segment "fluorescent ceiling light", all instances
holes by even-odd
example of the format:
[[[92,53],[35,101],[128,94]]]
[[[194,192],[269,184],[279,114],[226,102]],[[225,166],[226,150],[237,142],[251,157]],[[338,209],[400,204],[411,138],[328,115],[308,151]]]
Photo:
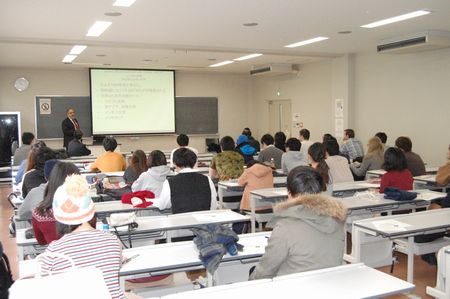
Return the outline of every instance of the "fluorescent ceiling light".
[[[244,56],[234,59],[232,60],[237,61],[241,61],[254,58],[258,57],[263,55],[264,54],[256,53],[254,54],[252,54]]]
[[[64,63],[72,63],[73,60],[77,58],[77,55],[72,55],[68,54],[67,56],[66,54],[62,61]]]
[[[220,62],[215,64],[209,65],[209,67],[218,67],[229,64],[233,63],[234,61],[227,60],[227,61]]]
[[[130,7],[136,0],[116,0],[113,5],[114,6],[126,7]]]
[[[284,47],[291,48],[292,48],[306,45],[317,42],[321,41],[326,40],[329,38],[327,37],[316,37],[314,38],[299,42],[287,45]]]
[[[394,17],[382,20],[361,26],[361,27],[366,28],[373,28],[393,23],[413,18],[429,14],[430,12],[431,11],[419,10],[414,12],[413,12]]]
[[[89,29],[87,34],[86,35],[86,36],[90,36],[97,37],[101,35],[112,23],[113,22],[103,21],[96,21]]]
[[[70,54],[74,55],[78,55],[82,53],[87,47],[88,46],[82,45],[77,45],[73,46],[70,52]]]

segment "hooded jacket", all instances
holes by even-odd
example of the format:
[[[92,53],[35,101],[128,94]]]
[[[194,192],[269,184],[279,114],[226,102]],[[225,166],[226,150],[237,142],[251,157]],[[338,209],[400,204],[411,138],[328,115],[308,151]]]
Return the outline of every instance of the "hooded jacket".
[[[244,170],[243,174],[239,178],[237,183],[241,186],[245,186],[243,195],[241,201],[240,210],[250,210],[250,203],[249,199],[250,195],[250,192],[256,189],[269,188],[273,188],[273,177],[272,170],[270,167],[260,164],[254,164],[254,165]]]
[[[137,180],[133,183],[131,188],[133,192],[144,190],[152,191],[157,199],[160,195],[163,184],[167,176],[170,172],[169,166],[165,165],[160,166],[155,166],[150,168],[145,172],[141,174]]]
[[[317,194],[298,197],[279,204],[274,207],[274,217],[271,222],[275,225],[264,254],[249,279],[260,279],[330,267],[341,265],[343,260],[345,236],[345,223],[347,215],[347,211],[342,202],[336,199],[326,196]]]

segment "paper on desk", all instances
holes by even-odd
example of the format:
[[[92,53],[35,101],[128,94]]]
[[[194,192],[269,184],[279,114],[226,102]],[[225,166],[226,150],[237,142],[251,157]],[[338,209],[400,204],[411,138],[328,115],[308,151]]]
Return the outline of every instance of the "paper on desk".
[[[433,200],[440,197],[444,197],[445,195],[446,194],[442,194],[442,196],[437,195],[436,193],[430,192],[421,192],[417,194],[417,198],[415,199],[419,199],[429,201]]]
[[[406,231],[406,228],[410,226],[411,225],[395,220],[387,219],[389,220],[386,220],[374,221],[373,224],[377,230],[388,232]]]
[[[218,219],[218,215],[214,214],[193,214],[195,215],[191,215],[199,222],[210,222]]]
[[[283,196],[287,196],[287,191],[285,190],[276,190],[278,191],[273,191],[275,194]]]

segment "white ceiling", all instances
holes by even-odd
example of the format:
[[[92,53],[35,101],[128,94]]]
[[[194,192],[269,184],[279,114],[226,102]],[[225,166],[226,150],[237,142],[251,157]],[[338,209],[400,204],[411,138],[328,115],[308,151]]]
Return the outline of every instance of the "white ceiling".
[[[376,51],[376,45],[379,40],[426,30],[441,30],[450,31],[450,0],[137,0],[135,4],[128,8],[112,6],[113,0],[0,0],[0,67],[11,67],[77,69],[91,67],[113,67],[216,71],[223,72],[247,72],[254,67],[272,63],[300,64],[329,57],[335,57],[349,53]],[[373,29],[364,29],[359,26],[375,21],[414,11],[424,9],[432,11],[429,15]],[[98,38],[85,36],[88,29],[96,20],[113,21],[112,25]],[[72,64],[62,64],[62,59],[75,44],[84,44],[89,46]],[[263,53],[260,57],[217,68],[208,68],[210,64],[232,59],[251,53]],[[317,36],[328,36],[329,40],[293,49],[283,48],[289,44]],[[119,12],[123,14],[118,17],[104,16],[108,12]],[[257,27],[244,27],[243,23],[258,22]],[[338,34],[345,30],[351,30],[350,34]]]

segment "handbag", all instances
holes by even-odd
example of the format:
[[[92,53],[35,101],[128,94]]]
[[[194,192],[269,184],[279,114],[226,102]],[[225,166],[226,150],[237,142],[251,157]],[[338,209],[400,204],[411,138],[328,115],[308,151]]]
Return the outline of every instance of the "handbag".
[[[103,180],[97,182],[96,186],[97,194],[104,194],[109,196],[116,200],[120,200],[122,196],[123,195],[132,191],[130,185],[126,185],[122,177],[112,176],[108,177],[106,177],[102,179]]]
[[[77,267],[72,258],[62,254],[56,253],[43,253],[36,258],[36,268],[35,274],[31,277],[21,278],[14,283],[9,290],[9,299],[31,298],[36,299],[55,299],[63,298],[68,299],[91,298],[112,298],[107,287],[101,270],[93,266],[87,267]],[[70,264],[70,268],[60,271],[47,271],[41,268],[41,260],[44,256],[55,258],[68,260]]]

